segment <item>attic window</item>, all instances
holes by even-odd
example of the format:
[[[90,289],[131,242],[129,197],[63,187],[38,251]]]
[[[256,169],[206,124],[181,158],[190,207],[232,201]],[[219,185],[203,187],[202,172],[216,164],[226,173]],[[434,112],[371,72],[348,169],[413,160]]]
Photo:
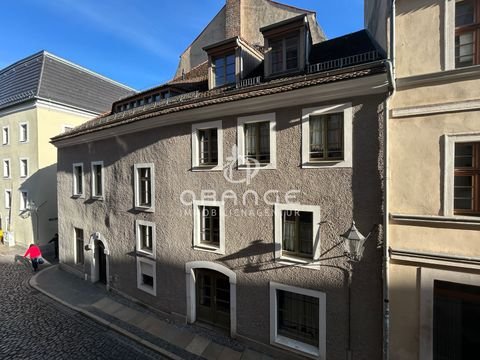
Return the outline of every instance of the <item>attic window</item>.
[[[212,60],[213,73],[215,78],[215,87],[222,86],[228,84],[235,83],[236,79],[235,64],[235,54],[229,54],[224,56],[214,57]]]
[[[299,68],[299,33],[295,32],[283,37],[269,40],[270,52],[270,59],[271,73],[273,74],[295,70]]]

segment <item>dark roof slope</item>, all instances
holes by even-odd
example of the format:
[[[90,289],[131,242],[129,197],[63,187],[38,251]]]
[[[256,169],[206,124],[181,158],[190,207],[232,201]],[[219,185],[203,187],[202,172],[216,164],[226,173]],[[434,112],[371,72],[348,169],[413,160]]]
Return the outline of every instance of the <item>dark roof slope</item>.
[[[312,46],[309,62],[312,64],[320,63],[367,53],[377,51],[381,57],[385,57],[381,49],[371,37],[366,30],[361,30],[359,31],[329,40],[318,43]]]
[[[112,102],[136,92],[133,89],[102,76],[44,51],[38,53],[17,62],[0,71],[0,109],[33,99],[43,99],[98,113],[109,111]]]

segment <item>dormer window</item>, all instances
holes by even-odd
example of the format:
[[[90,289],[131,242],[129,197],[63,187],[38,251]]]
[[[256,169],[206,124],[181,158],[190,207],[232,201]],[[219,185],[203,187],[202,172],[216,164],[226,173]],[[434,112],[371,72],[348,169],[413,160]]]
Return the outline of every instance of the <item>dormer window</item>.
[[[222,56],[214,57],[212,63],[214,77],[215,87],[221,86],[233,83],[235,83],[236,79],[235,64],[235,53]]]
[[[270,48],[271,54],[270,58],[271,64],[271,74],[278,73],[294,70],[297,70],[299,66],[299,35],[297,31],[296,33],[292,34],[287,37],[277,39],[273,39],[269,41]]]
[[[309,45],[307,42],[312,42],[309,33],[308,23],[304,14],[290,19],[264,27],[260,29],[264,36],[264,45],[267,50],[265,61],[265,77],[280,75],[279,74],[303,71],[305,67]]]

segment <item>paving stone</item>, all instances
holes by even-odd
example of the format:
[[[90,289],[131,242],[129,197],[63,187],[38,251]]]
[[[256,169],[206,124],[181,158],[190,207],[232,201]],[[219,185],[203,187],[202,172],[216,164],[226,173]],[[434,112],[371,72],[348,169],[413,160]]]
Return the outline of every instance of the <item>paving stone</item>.
[[[245,349],[245,350],[242,355],[241,360],[262,360],[263,354],[257,352],[250,349]]]
[[[208,345],[209,345],[210,341],[209,339],[202,336],[196,335],[191,342],[187,345],[186,350],[192,353],[197,355],[201,355]]]
[[[226,347],[225,346],[218,359],[219,360],[240,360],[242,356],[242,353]]]
[[[192,341],[195,336],[195,335],[189,332],[179,332],[171,341],[171,343],[181,348],[186,348],[188,344]]]
[[[201,355],[203,357],[208,360],[217,360],[222,352],[224,348],[224,346],[219,345],[213,342],[209,342],[211,343],[209,344]]]

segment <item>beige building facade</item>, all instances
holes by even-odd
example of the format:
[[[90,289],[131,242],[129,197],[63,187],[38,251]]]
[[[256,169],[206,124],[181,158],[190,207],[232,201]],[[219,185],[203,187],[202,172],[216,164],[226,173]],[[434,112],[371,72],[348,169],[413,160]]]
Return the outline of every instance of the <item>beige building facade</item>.
[[[1,227],[5,234],[4,242],[9,245],[19,244],[25,246],[31,243],[46,244],[57,231],[56,169],[57,155],[56,149],[50,142],[50,138],[74,128],[109,108],[108,99],[101,103],[96,98],[95,92],[103,91],[111,101],[134,92],[128,88],[46,52],[40,52],[22,60],[0,71],[0,123],[1,133],[0,160],[2,164],[0,195],[0,211]],[[87,89],[93,94],[87,96]],[[78,91],[74,96],[70,91]]]
[[[386,246],[389,251],[386,261],[386,313],[385,333],[390,359],[469,359],[478,357],[480,312],[480,215],[478,204],[480,193],[478,178],[480,131],[480,71],[478,34],[480,1],[414,1],[398,0],[389,2],[366,1],[366,10],[384,9],[378,12],[372,11],[365,21],[373,33],[383,26],[386,30],[378,39],[386,38],[385,45],[393,64],[396,87],[394,95],[390,98],[387,125],[387,212],[388,220]]]

